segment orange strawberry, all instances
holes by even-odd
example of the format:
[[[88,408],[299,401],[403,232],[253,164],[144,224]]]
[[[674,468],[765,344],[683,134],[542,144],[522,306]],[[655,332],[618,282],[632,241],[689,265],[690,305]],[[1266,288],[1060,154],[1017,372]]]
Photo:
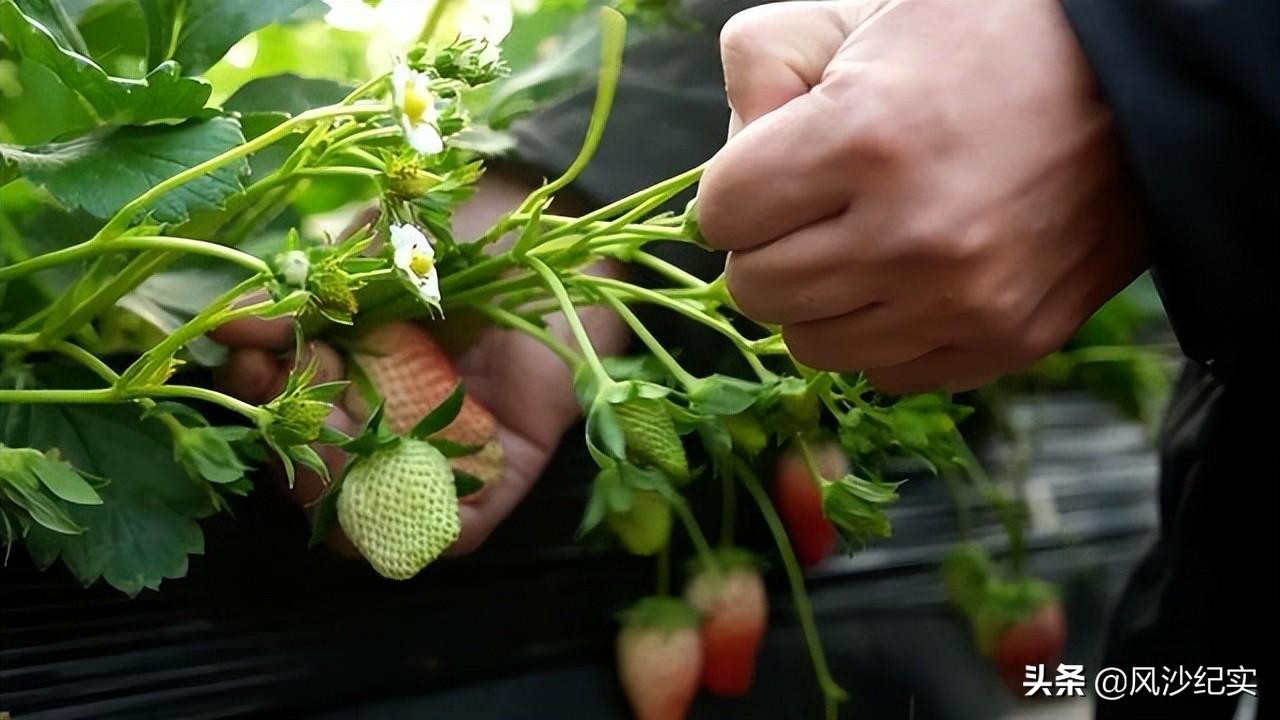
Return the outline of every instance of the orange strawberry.
[[[421,328],[411,323],[395,322],[376,326],[362,333],[350,346],[351,358],[383,400],[385,417],[394,432],[405,433],[453,392],[460,379],[451,361],[437,343]],[[451,467],[479,479],[486,487],[500,479],[504,465],[504,454],[497,437],[497,422],[488,410],[468,394],[458,415],[452,423],[433,437],[481,449],[474,454],[450,459]],[[371,408],[357,382],[347,389],[345,404],[357,417],[366,417]],[[474,501],[482,491],[461,498],[462,502]]]
[[[623,627],[617,638],[617,657],[619,678],[637,720],[683,720],[686,716],[698,687],[702,656],[697,627],[699,618],[696,610],[679,600],[666,596],[653,596],[640,600],[622,614]]]
[[[716,553],[717,566],[699,565],[686,590],[686,600],[702,613],[701,638],[704,657],[701,684],[711,693],[722,696],[739,697],[748,694],[754,679],[757,655],[766,627],[768,610],[767,593],[754,558],[744,551],[726,547]]]

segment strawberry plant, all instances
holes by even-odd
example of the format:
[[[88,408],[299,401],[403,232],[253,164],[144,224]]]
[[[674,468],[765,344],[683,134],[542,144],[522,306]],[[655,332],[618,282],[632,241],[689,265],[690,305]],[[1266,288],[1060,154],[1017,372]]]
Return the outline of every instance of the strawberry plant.
[[[484,174],[486,128],[472,124],[473,101],[507,70],[495,46],[483,38],[436,39],[432,25],[392,69],[349,88],[307,84],[310,101],[263,106],[266,86],[211,104],[212,85],[197,76],[245,34],[294,10],[302,2],[190,2],[186,18],[164,13],[165,3],[145,3],[152,35],[144,78],[121,78],[108,73],[53,4],[0,0],[0,36],[21,72],[47,78],[77,111],[44,142],[0,145],[0,179],[13,201],[67,212],[76,222],[23,227],[0,223],[0,537],[9,549],[20,545],[45,569],[60,561],[85,586],[102,581],[130,595],[186,574],[189,556],[204,551],[199,519],[227,510],[231,498],[252,492],[256,468],[274,459],[291,481],[299,464],[328,478],[313,515],[317,540],[340,526],[376,571],[391,579],[411,578],[442,554],[458,536],[458,503],[501,476],[502,458],[492,416],[467,395],[438,349],[408,333],[387,333],[399,323],[470,315],[541,341],[572,370],[585,421],[585,444],[599,468],[581,530],[613,529],[630,552],[665,559],[672,526],[684,527],[700,556],[688,606],[663,594],[631,614],[622,641],[623,674],[642,717],[676,717],[702,681],[717,693],[742,694],[750,684],[765,610],[759,576],[704,539],[683,492],[713,477],[725,486],[725,544],[732,540],[732,497],[739,486],[756,503],[778,547],[830,716],[844,695],[827,668],[786,523],[797,522],[791,499],[781,517],[757,475],[756,457],[766,447],[797,446],[806,459],[808,503],[852,549],[892,532],[885,509],[897,499],[897,486],[879,475],[886,460],[908,456],[938,470],[960,468],[968,457],[954,425],[963,412],[942,396],[883,398],[860,376],[813,371],[795,362],[776,328],[751,324],[737,314],[722,278],[707,283],[651,252],[658,243],[701,245],[694,208],[663,210],[700,180],[701,166],[577,216],[553,214],[549,205],[590,163],[604,129],[621,69],[625,22],[613,9],[600,12],[600,75],[590,122],[576,159],[478,237],[456,237],[450,219]],[[275,397],[258,405],[184,380],[188,365],[215,365],[221,357],[209,334],[235,320],[294,317],[299,350],[316,337],[345,349],[352,381],[316,383],[316,365],[301,362]],[[743,376],[694,374],[640,320],[639,305],[666,311],[673,321],[703,325],[742,360]],[[305,188],[337,180],[375,194],[380,207],[337,240],[298,216],[292,203]],[[647,372],[600,356],[578,313],[587,305],[611,309],[648,352]],[[586,272],[603,259],[642,266],[664,279],[653,287]],[[340,395],[368,411],[364,428],[352,437],[325,425]],[[848,460],[824,476],[805,444],[834,431]],[[352,457],[342,475],[330,478],[316,446],[340,447]],[[389,345],[421,343],[412,368],[387,360]],[[410,397],[380,392],[408,377],[433,389]],[[798,540],[806,564],[825,553],[829,540]],[[564,342],[547,329],[552,313],[566,319],[573,342]],[[670,685],[662,699],[641,687],[657,673]],[[751,617],[738,617],[726,602],[749,599]],[[709,665],[701,670],[700,621]]]

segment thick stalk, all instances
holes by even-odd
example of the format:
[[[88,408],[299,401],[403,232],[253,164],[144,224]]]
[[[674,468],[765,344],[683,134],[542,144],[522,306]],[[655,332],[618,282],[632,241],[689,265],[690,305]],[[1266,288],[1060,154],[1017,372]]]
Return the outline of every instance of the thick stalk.
[[[822,646],[813,611],[812,604],[806,591],[803,574],[781,520],[768,496],[751,469],[741,459],[734,457],[732,461],[740,480],[758,506],[780,554],[792,592],[793,602],[810,653],[811,659],[820,687],[825,699],[827,719],[835,719],[839,702],[847,700],[848,696],[831,675]]]
[[[0,283],[50,268],[83,260],[108,252],[120,250],[172,250],[222,259],[258,272],[266,273],[270,271],[265,262],[247,253],[219,244],[193,239],[163,236],[126,236],[107,243],[88,241],[40,255],[23,262],[0,268]]]
[[[606,292],[599,296],[622,318],[632,331],[649,349],[653,354],[682,386],[686,388],[692,388],[698,382],[697,378],[687,371],[666,349],[652,334],[644,324],[627,306],[612,295]]]
[[[595,377],[601,393],[615,383],[607,373],[573,304],[568,295],[562,282],[548,266],[540,260],[530,257],[525,260],[531,268],[540,276],[556,298],[574,336],[580,351]]]
[[[621,14],[609,7],[602,7],[599,12],[601,35],[601,65],[598,78],[596,94],[585,138],[577,156],[561,176],[531,193],[521,206],[519,212],[532,213],[535,217],[539,216],[546,202],[552,195],[570,184],[585,168],[597,149],[609,116],[621,71],[622,56],[625,45],[625,20]],[[524,233],[513,251],[518,255],[528,250],[536,239],[538,233]]]

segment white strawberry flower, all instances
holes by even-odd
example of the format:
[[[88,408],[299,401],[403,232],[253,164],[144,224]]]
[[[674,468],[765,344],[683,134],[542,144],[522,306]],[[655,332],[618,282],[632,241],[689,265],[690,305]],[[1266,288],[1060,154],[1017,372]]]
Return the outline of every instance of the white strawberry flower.
[[[443,150],[443,140],[435,124],[437,115],[433,97],[430,90],[430,79],[425,73],[417,72],[401,62],[394,68],[392,74],[392,97],[403,133],[408,145],[421,155],[435,155]]]
[[[406,278],[417,290],[421,298],[426,302],[433,305],[438,304],[441,299],[438,274],[435,265],[435,252],[427,237],[417,228],[411,225],[391,225],[390,230],[391,241],[394,249],[394,263]]]

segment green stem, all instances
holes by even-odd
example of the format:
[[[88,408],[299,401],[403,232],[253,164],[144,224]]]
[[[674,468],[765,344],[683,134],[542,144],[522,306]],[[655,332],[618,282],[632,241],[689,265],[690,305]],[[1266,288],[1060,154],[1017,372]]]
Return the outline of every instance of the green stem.
[[[67,312],[56,312],[49,320],[50,324],[41,333],[41,342],[46,345],[60,339],[82,327],[88,321],[115,304],[118,300],[160,269],[181,257],[176,253],[161,251],[145,251],[136,257],[109,281],[84,300]]]
[[[797,433],[795,440],[800,450],[803,462],[810,476],[811,481],[820,492],[822,488],[823,482],[830,480],[824,476],[813,455],[808,443]]]
[[[315,126],[304,140],[289,156],[283,164],[281,169],[286,174],[300,165],[307,157],[312,149],[327,133],[332,124],[332,119],[322,121]],[[388,78],[390,73],[384,73],[368,80],[356,88],[340,102],[338,106],[350,106],[369,92],[381,86]]]
[[[602,220],[606,220],[645,201],[657,193],[661,193],[673,187],[679,188],[673,195],[697,182],[705,170],[704,164],[625,197],[575,219],[570,219],[570,223],[575,231]],[[683,239],[684,235],[678,232],[672,239]]]
[[[122,382],[127,385],[170,362],[177,351],[191,341],[219,325],[241,317],[246,317],[271,305],[270,301],[242,308],[233,312],[226,312],[226,308],[246,293],[261,286],[265,279],[261,276],[254,276],[234,286],[213,300],[195,316],[171,333],[162,341],[145,352],[122,374]]]
[[[768,496],[749,466],[739,458],[733,457],[733,462],[739,478],[758,506],[780,554],[791,589],[796,612],[809,650],[812,664],[825,700],[827,718],[835,718],[839,703],[848,699],[848,695],[832,677],[823,651],[811,601],[806,590],[803,574],[782,522]]]
[[[606,371],[575,308],[558,276],[543,261],[529,256],[525,261],[541,278],[555,296],[575,338],[582,354],[598,383],[598,391],[602,393],[615,383]]]
[[[53,267],[75,262],[107,252],[118,250],[167,250],[180,251],[222,259],[260,273],[269,273],[270,269],[265,262],[249,254],[220,244],[184,238],[161,236],[126,236],[107,242],[88,241],[37,256],[26,261],[0,269],[0,283]]]
[[[634,334],[646,345],[653,354],[667,369],[678,382],[687,389],[692,389],[699,380],[686,370],[666,349],[652,334],[639,318],[623,303],[607,291],[599,295],[624,321],[631,329]]]
[[[580,233],[587,234],[596,234],[610,225],[608,220],[581,222],[581,218],[576,218],[567,216],[541,214],[537,221],[557,231],[563,229],[568,231],[562,234]],[[630,223],[618,229],[619,231],[648,237],[653,239],[684,240],[685,238],[679,228],[640,223]],[[512,214],[507,220],[514,225],[534,220],[532,214]]]
[[[635,250],[631,257],[631,261],[648,268],[656,272],[676,284],[696,289],[704,289],[708,287],[708,283],[677,266],[645,251]]]
[[[575,352],[565,344],[550,334],[547,330],[532,323],[516,314],[492,305],[477,305],[475,309],[498,323],[519,331],[537,340],[553,352],[572,370],[578,367],[583,361],[582,356]]]
[[[488,282],[460,292],[445,296],[443,304],[444,309],[465,307],[472,305],[481,305],[494,301],[498,296],[509,292],[526,289],[539,283],[539,278],[533,275],[526,274],[518,276],[503,278],[499,280]]]
[[[708,568],[717,568],[718,564],[715,555],[687,503],[682,496],[669,486],[664,484],[660,486],[660,492],[666,499],[685,529],[694,547],[696,553],[704,565]]]
[[[621,231],[635,221],[649,214],[669,200],[670,196],[664,193],[654,193],[644,201],[613,220],[603,223],[594,232],[602,236]],[[571,235],[580,231],[571,224],[547,232],[542,237],[543,242],[548,242],[557,238]]]
[[[270,421],[270,412],[209,389],[191,386],[163,386],[126,389],[107,388],[97,389],[56,389],[0,390],[0,404],[10,403],[17,404],[120,404],[143,399],[160,397],[193,399],[213,403],[243,415],[259,423]]]
[[[601,35],[600,68],[595,99],[584,140],[577,156],[561,176],[531,193],[521,206],[518,212],[539,214],[548,199],[554,194],[571,183],[589,163],[599,145],[613,102],[621,70],[622,57],[625,46],[626,22],[620,13],[610,7],[602,7],[599,12]],[[516,245],[514,252],[518,255],[526,252],[537,237],[536,233],[526,233]]]
[[[657,291],[610,278],[583,275],[578,278],[574,282],[606,288],[636,299],[667,308],[716,330],[746,351],[754,353],[752,341],[745,338],[731,325],[725,320],[708,315],[682,301],[669,298]]]
[[[360,108],[339,105],[319,108],[302,113],[284,122],[256,138],[162,181],[122,207],[91,240],[99,242],[115,239],[133,220],[140,212],[166,193],[196,179],[204,176],[272,144],[294,132],[297,128],[314,122],[341,116],[369,116],[385,114],[392,108],[385,105],[372,105]]]
[[[328,158],[340,151],[344,151],[350,146],[369,140],[396,137],[402,135],[402,130],[396,126],[390,127],[378,127],[354,133],[343,138],[327,148],[321,153],[317,162],[322,163]]]
[[[215,404],[242,415],[251,420],[260,426],[267,424],[271,421],[271,415],[269,411],[209,389],[192,386],[164,385],[133,392],[137,396],[180,398],[199,400]]]
[[[418,43],[428,44],[434,36],[448,8],[453,2],[453,0],[436,0],[430,10],[418,39]]]

